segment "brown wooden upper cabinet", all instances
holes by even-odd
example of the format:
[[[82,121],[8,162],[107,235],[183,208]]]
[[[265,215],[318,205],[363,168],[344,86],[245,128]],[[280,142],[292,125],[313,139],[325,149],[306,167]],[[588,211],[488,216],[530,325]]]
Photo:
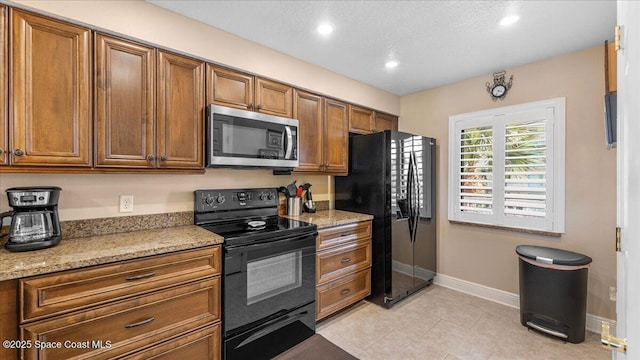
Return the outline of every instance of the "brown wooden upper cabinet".
[[[397,130],[398,126],[398,117],[353,105],[349,105],[349,132],[361,134],[365,134],[387,130]]]
[[[5,6],[0,4],[0,87],[0,165],[8,165],[7,149],[8,151],[8,137],[7,100],[8,102],[7,93],[7,29],[7,19],[6,14],[7,10]]]
[[[156,154],[155,115],[155,74],[156,54],[155,49],[101,34],[95,34],[95,63],[96,163],[96,167],[138,167],[143,168],[154,167]]]
[[[348,170],[348,128],[349,124],[348,117],[348,107],[346,103],[331,99],[325,99],[324,104],[325,134],[325,149],[324,153],[325,163],[325,171],[330,173],[347,175]]]
[[[97,33],[95,42],[96,54],[96,167],[203,169],[203,154],[204,64],[199,61],[169,53],[159,52],[153,48]]]
[[[325,145],[324,140],[324,129],[322,96],[295,89],[294,96],[293,117],[299,121],[298,134],[299,150],[298,148],[299,166],[295,171],[323,172],[324,168],[324,158],[323,153]]]
[[[388,114],[380,113],[376,111],[375,114],[374,128],[374,132],[377,132],[387,130],[398,130],[398,117]]]
[[[291,118],[293,110],[292,104],[293,100],[293,88],[287,85],[211,64],[207,64],[206,70],[207,74],[207,104],[214,104],[264,113],[274,115]]]
[[[157,68],[157,151],[158,155],[157,166],[161,168],[204,168],[203,155],[205,84],[205,66],[204,62],[183,56],[162,51],[158,51]]]
[[[295,89],[294,94],[293,116],[299,121],[299,166],[295,171],[300,172],[329,173],[336,174],[346,174],[348,169],[347,159],[348,145],[348,134],[347,105],[335,100],[322,98],[322,96]]]
[[[11,130],[9,135],[11,164],[16,165],[43,166],[74,166],[91,167],[91,31],[85,28],[11,8],[10,55],[12,59],[10,66],[10,115]]]
[[[353,105],[349,105],[349,132],[364,134],[371,133],[374,126],[374,112],[373,110],[360,107]]]

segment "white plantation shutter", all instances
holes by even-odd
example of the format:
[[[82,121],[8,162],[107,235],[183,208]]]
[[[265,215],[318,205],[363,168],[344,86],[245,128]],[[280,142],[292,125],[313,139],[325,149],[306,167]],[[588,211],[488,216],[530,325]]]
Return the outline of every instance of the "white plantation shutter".
[[[460,148],[458,159],[460,164],[458,176],[459,184],[459,207],[460,211],[470,213],[493,214],[493,126],[480,127],[461,129],[459,137]]]
[[[508,124],[505,128],[505,153],[504,176],[505,185],[504,194],[504,214],[510,216],[516,216],[544,218],[546,213],[546,141],[545,120]]]
[[[564,232],[564,97],[544,101],[455,116],[450,117],[449,206],[449,219],[459,221],[518,228],[557,232]]]

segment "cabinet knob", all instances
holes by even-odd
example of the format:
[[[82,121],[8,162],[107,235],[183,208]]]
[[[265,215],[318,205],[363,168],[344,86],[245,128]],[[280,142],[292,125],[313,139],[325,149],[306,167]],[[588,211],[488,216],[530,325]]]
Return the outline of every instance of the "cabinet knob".
[[[248,110],[253,110],[254,106],[253,103],[250,103],[247,107]]]
[[[0,154],[1,156],[4,152],[4,151],[1,147],[0,149]]]
[[[260,105],[257,106],[257,111],[260,111],[262,108],[262,106]]]
[[[169,158],[165,155],[161,155],[160,160],[163,161],[167,161],[168,159]]]
[[[154,161],[155,159],[156,158],[152,155],[148,155],[147,158],[148,161]]]
[[[20,149],[15,149],[14,151],[14,155],[17,156],[22,156],[24,155],[24,151]]]

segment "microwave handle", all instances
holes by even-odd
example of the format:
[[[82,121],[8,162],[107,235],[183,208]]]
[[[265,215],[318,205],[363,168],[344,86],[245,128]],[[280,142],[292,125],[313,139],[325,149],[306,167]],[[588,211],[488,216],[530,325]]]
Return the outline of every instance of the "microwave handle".
[[[284,141],[285,145],[285,152],[284,159],[290,159],[291,157],[292,150],[293,146],[293,139],[292,132],[290,126],[285,126],[285,134],[283,134]],[[285,139],[285,135],[286,133],[286,137]]]

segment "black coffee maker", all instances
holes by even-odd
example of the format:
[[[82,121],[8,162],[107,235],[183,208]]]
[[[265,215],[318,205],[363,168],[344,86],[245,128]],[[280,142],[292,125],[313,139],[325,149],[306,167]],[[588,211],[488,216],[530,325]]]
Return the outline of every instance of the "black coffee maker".
[[[61,232],[57,209],[59,194],[62,189],[58,187],[15,187],[6,189],[9,204],[14,210],[0,214],[0,220],[8,217],[12,217],[9,233],[1,236],[8,236],[8,240],[5,244],[6,250],[17,252],[41,249],[57,245],[61,238]]]

